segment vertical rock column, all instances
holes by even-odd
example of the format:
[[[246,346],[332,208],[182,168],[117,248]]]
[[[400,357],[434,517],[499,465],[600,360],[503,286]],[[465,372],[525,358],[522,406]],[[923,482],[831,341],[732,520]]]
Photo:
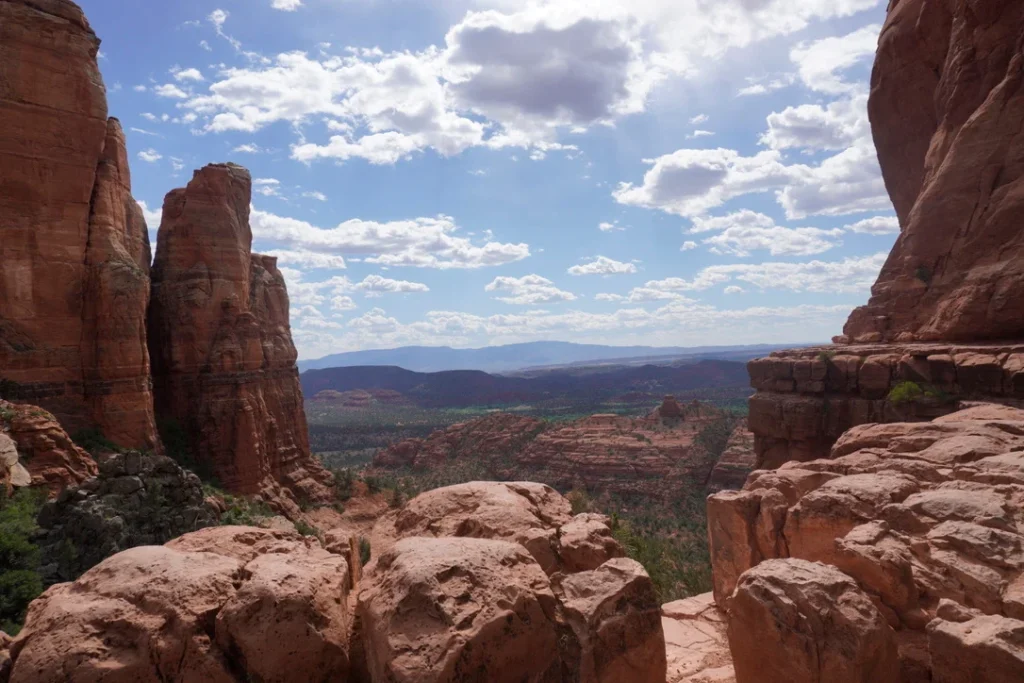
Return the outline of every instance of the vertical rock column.
[[[172,191],[165,200],[152,275],[153,296],[149,314],[149,338],[158,415],[176,421],[187,435],[197,460],[210,468],[227,490],[250,494],[261,493],[285,505],[289,498],[312,501],[330,499],[330,475],[309,455],[308,434],[289,323],[287,290],[274,258],[251,253],[252,236],[249,221],[251,177],[242,166],[219,163],[198,170],[186,188]],[[293,495],[281,497],[281,486]]]
[[[146,271],[149,259],[145,225],[131,198],[124,139],[117,121],[108,122],[105,90],[96,59],[100,43],[78,6],[67,0],[0,0],[0,377],[20,385],[18,396],[52,410],[69,431],[95,427],[124,447],[157,448],[144,325],[148,286]]]

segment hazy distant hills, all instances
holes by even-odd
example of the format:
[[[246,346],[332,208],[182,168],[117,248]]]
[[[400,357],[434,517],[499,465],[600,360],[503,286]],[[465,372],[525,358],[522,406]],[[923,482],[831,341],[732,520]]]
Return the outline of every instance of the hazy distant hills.
[[[475,349],[456,349],[448,347],[412,346],[386,350],[371,350],[333,354],[317,360],[298,361],[300,371],[360,366],[394,366],[417,372],[436,372],[458,370],[477,370],[489,373],[505,373],[532,368],[600,363],[619,365],[691,359],[730,360],[742,362],[765,355],[774,350],[795,347],[801,344],[736,346],[670,347],[631,346],[627,347],[581,344],[565,342],[533,342]]]
[[[333,368],[307,371],[301,377],[303,392],[307,400],[324,390],[344,391],[385,389],[399,392],[412,401],[423,406],[459,407],[543,401],[552,399],[585,397],[589,400],[630,396],[659,398],[664,394],[709,388],[736,388],[742,391],[750,385],[744,362],[700,360],[676,365],[654,365],[572,368],[537,373],[528,377],[513,377],[489,374],[478,370],[464,370],[421,373],[397,367],[366,366]]]

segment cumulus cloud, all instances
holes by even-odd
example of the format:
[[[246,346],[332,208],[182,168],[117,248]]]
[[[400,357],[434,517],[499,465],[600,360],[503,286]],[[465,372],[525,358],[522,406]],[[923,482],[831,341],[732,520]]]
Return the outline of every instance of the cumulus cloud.
[[[853,98],[838,100],[827,105],[808,104],[787,108],[781,112],[772,113],[767,117],[768,131],[761,137],[761,143],[773,149],[838,150],[845,149],[863,139],[870,138],[870,125],[867,113],[867,95],[858,95]]]
[[[897,234],[901,231],[898,218],[894,215],[890,216],[878,216],[865,219],[845,226],[844,230],[857,233],[876,235]]]
[[[343,256],[336,254],[332,254],[313,251],[272,249],[262,251],[268,255],[277,257],[282,264],[309,269],[343,269],[347,267]]]
[[[187,99],[190,95],[178,86],[174,84],[169,83],[153,87],[153,92],[157,95],[161,97],[179,99]]]
[[[295,11],[302,6],[302,0],[272,0],[271,8],[290,12]]]
[[[358,306],[351,297],[342,295],[332,297],[331,302],[331,311],[342,312],[356,309]]]
[[[140,151],[137,155],[139,159],[148,163],[155,163],[164,157],[156,150],[151,148]]]
[[[742,287],[733,285],[725,288],[724,293],[728,295],[741,294],[745,291]]]
[[[577,298],[574,294],[560,289],[550,280],[535,274],[531,274],[520,278],[502,276],[498,277],[485,287],[486,292],[495,292],[505,295],[494,297],[500,301],[511,304],[522,305],[532,305],[562,301],[573,301]]]
[[[354,289],[361,291],[368,297],[376,297],[388,293],[415,293],[430,292],[429,287],[425,284],[407,281],[390,279],[377,275],[371,275],[366,277],[363,281],[355,285]]]
[[[873,24],[861,28],[847,35],[822,39],[797,45],[791,52],[791,59],[797,66],[800,80],[809,88],[818,92],[833,94],[847,93],[864,88],[861,84],[844,81],[842,72],[875,55],[881,25]]]
[[[680,251],[688,251],[696,249],[698,246],[695,241],[685,241],[681,247]]]
[[[144,200],[139,200],[137,202],[143,212],[144,217],[148,227],[152,230],[156,230],[159,226],[162,220],[162,209],[150,209]]]
[[[477,268],[500,265],[524,259],[530,255],[529,245],[497,242],[474,243],[470,239],[457,235],[458,227],[452,217],[442,216],[384,223],[352,219],[329,229],[322,229],[300,220],[280,216],[253,208],[250,218],[254,235],[258,239],[275,243],[287,248],[347,255],[366,255],[363,261],[386,266],[407,266],[446,269],[459,268]]]
[[[621,231],[625,229],[620,226],[617,221],[613,222],[601,222],[598,227],[600,231],[605,232]]]
[[[588,275],[603,275],[632,274],[637,272],[636,266],[632,263],[621,262],[604,256],[599,256],[594,259],[586,263],[577,265],[569,268],[567,272],[571,275],[577,276]]]
[[[181,69],[176,67],[171,69],[171,73],[178,82],[187,81],[200,82],[205,81],[205,78],[199,70],[195,68],[189,68]]]
[[[712,253],[745,257],[756,251],[767,251],[774,256],[782,255],[803,256],[820,254],[842,244],[840,237],[844,231],[840,229],[825,230],[808,227],[790,228],[776,225],[771,217],[748,209],[723,216],[694,218],[691,233],[698,234],[716,230],[719,234],[702,240]]]

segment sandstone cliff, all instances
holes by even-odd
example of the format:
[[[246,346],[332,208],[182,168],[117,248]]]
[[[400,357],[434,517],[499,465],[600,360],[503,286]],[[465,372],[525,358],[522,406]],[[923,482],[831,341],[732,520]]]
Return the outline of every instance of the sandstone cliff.
[[[241,166],[218,164],[198,170],[186,188],[170,191],[165,200],[152,274],[153,296],[148,318],[157,414],[177,422],[190,439],[196,460],[209,466],[226,489],[240,493],[261,494],[282,505],[331,500],[330,475],[310,456],[306,422],[295,359],[297,355],[290,335],[288,299],[284,281],[274,258],[252,253],[249,217],[252,178]]]
[[[870,117],[881,168],[903,230],[875,286],[870,304],[853,312],[844,332],[854,341],[899,340],[973,341],[1024,337],[1024,239],[1019,218],[1024,209],[1024,163],[1019,152],[1024,144],[1024,59],[1021,29],[1024,24],[1024,6],[1016,0],[989,0],[981,4],[955,0],[901,0],[891,4],[881,37],[871,83]]]
[[[150,254],[146,225],[132,197],[124,137],[117,119],[108,119],[105,89],[96,62],[99,42],[78,6],[67,0],[0,0],[0,188],[0,213],[3,217],[0,251],[0,377],[18,385],[18,397],[50,409],[70,432],[93,427],[121,446],[151,449],[159,447],[153,412],[145,325]]]

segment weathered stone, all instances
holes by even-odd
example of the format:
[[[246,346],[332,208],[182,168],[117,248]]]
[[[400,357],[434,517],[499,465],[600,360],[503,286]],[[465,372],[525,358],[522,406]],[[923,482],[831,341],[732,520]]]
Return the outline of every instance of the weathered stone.
[[[11,480],[16,485],[46,487],[52,497],[68,486],[81,483],[97,473],[97,464],[87,452],[75,445],[53,415],[47,411],[32,405],[11,403],[0,399],[0,442],[6,439],[8,443],[4,462],[15,461],[9,466],[13,476],[17,476],[19,484]],[[12,456],[11,442],[14,448]]]

